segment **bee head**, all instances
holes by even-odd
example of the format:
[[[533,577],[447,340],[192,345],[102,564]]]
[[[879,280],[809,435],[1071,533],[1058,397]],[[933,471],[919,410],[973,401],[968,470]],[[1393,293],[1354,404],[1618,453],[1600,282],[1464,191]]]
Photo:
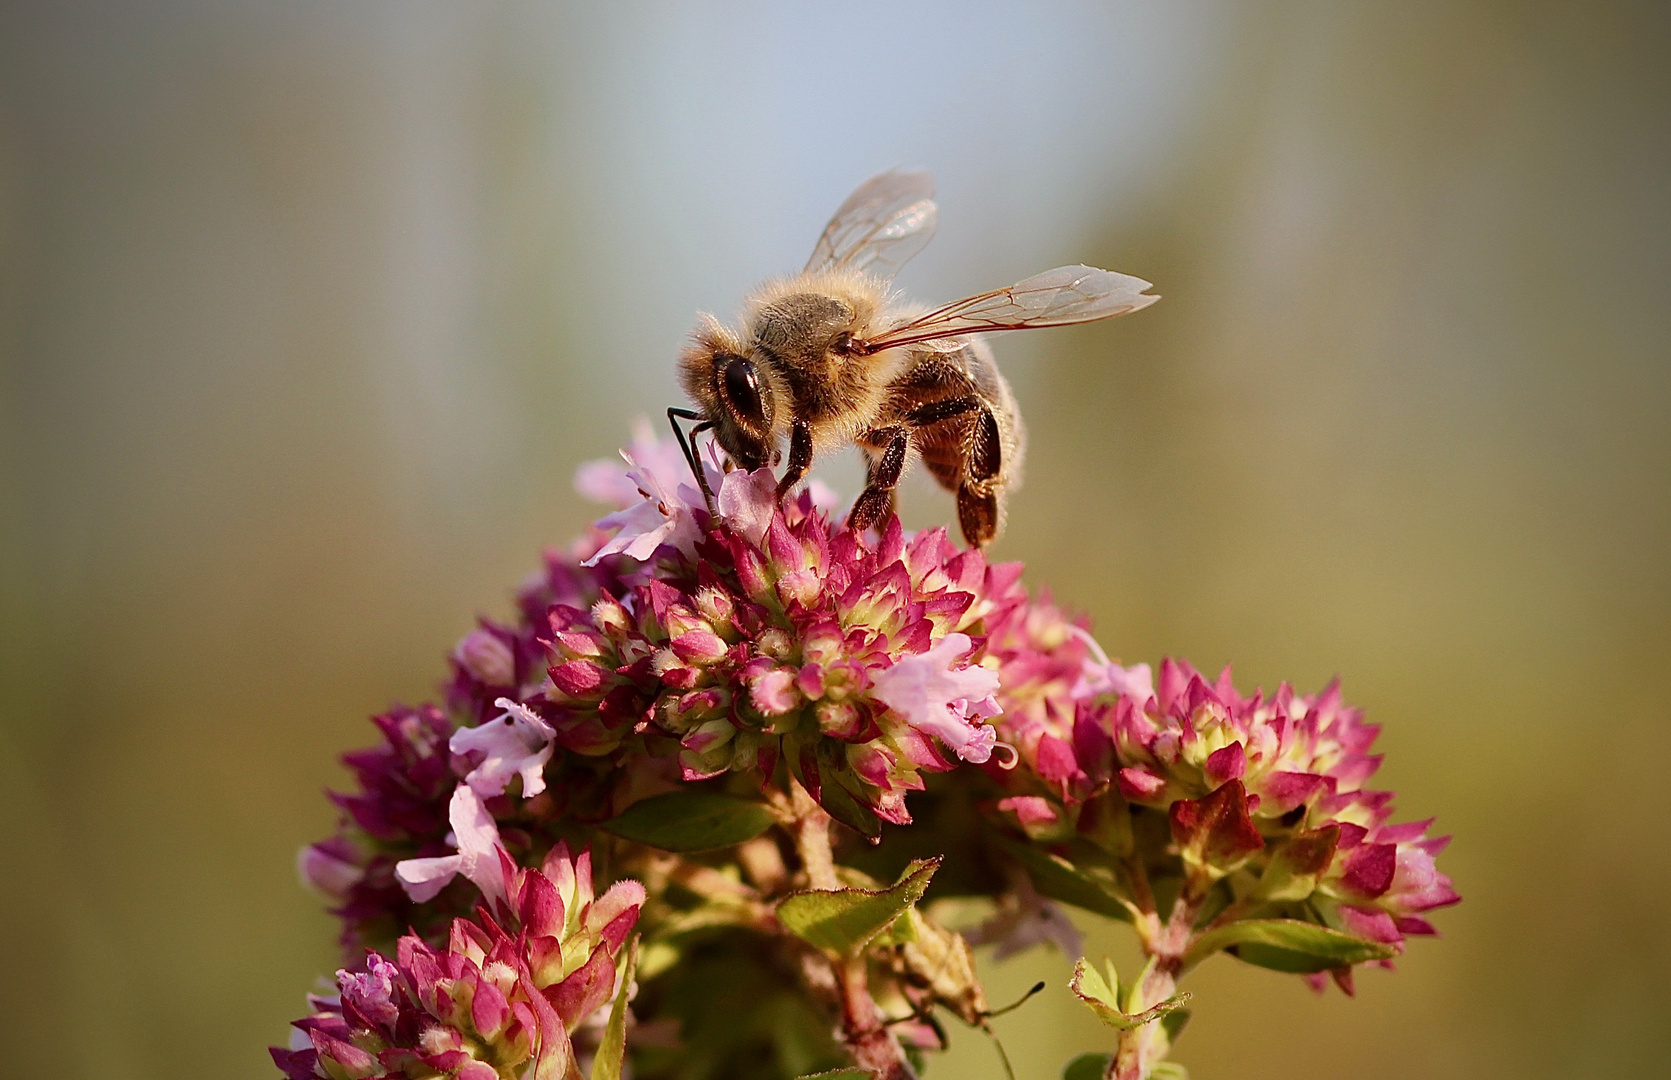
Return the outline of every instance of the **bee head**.
[[[716,438],[733,462],[750,471],[774,463],[783,389],[778,385],[780,378],[748,345],[712,318],[705,316],[680,360],[681,383],[712,424]]]

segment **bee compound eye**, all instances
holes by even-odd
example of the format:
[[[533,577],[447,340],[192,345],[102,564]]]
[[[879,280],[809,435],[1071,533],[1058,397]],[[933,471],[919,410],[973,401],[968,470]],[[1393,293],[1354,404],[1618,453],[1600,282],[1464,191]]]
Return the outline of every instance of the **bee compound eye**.
[[[745,358],[737,358],[730,361],[725,367],[722,374],[724,393],[728,403],[739,418],[761,430],[766,426],[765,410],[760,388],[758,373],[753,363]]]

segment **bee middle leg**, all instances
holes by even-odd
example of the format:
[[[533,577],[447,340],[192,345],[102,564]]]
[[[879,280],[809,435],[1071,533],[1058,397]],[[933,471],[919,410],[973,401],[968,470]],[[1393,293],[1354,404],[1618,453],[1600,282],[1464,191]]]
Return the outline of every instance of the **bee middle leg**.
[[[869,471],[868,485],[855,503],[848,517],[848,526],[856,532],[871,528],[891,513],[894,505],[894,492],[901,475],[909,447],[909,432],[900,425],[868,432],[864,440],[871,444],[885,443],[885,450]]]

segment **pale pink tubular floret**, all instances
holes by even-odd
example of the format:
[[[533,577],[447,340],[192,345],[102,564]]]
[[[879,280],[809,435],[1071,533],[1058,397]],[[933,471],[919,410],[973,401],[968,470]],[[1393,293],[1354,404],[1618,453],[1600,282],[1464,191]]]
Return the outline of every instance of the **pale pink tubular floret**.
[[[479,761],[464,780],[480,796],[485,798],[503,794],[512,777],[521,776],[523,798],[531,798],[545,789],[543,771],[553,752],[554,731],[551,725],[525,705],[501,696],[495,702],[495,706],[506,711],[499,717],[473,728],[460,728],[451,735],[449,747],[454,754],[468,758],[480,754]]]
[[[960,632],[946,635],[939,644],[922,653],[904,657],[874,676],[874,696],[916,728],[939,739],[965,762],[983,763],[990,758],[996,743],[996,731],[979,720],[1000,714],[995,695],[1000,687],[998,674],[976,664],[956,667],[970,651],[973,643],[969,636]]]
[[[970,945],[995,944],[994,959],[1002,960],[1042,944],[1051,944],[1066,957],[1077,958],[1083,954],[1083,936],[1059,906],[1039,895],[1024,873],[1015,877],[1008,892],[1001,897],[997,912],[979,926],[961,931]]]
[[[639,561],[647,561],[664,543],[686,552],[692,551],[701,534],[694,518],[694,511],[704,506],[701,494],[692,483],[679,483],[677,472],[657,472],[633,459],[627,452],[622,451],[630,466],[627,474],[644,500],[601,518],[597,524],[600,529],[616,528],[618,533],[581,565],[592,566],[608,555],[622,554]]]
[[[304,885],[331,899],[340,900],[363,875],[363,867],[339,855],[331,849],[337,845],[329,840],[300,848],[297,858],[298,875]]]
[[[1143,663],[1125,667],[1113,662],[1092,635],[1080,626],[1069,624],[1067,628],[1069,632],[1083,641],[1090,653],[1083,661],[1080,675],[1071,692],[1075,699],[1086,700],[1106,694],[1134,699],[1139,705],[1154,696],[1153,678],[1150,665]]]
[[[463,668],[482,683],[492,686],[509,686],[515,678],[515,659],[509,645],[498,636],[485,630],[478,629],[465,636],[455,649],[454,657]]]
[[[421,903],[432,899],[457,875],[461,874],[477,885],[490,905],[506,898],[505,879],[499,856],[499,835],[493,818],[469,784],[459,784],[448,807],[457,851],[456,855],[406,860],[396,864],[395,876],[412,900]]]
[[[729,525],[753,544],[760,546],[771,523],[776,506],[776,479],[770,469],[763,468],[752,472],[735,471],[725,474],[716,494],[716,509]]]
[[[622,451],[630,466],[626,474],[642,498],[597,521],[598,528],[619,530],[582,566],[592,566],[608,555],[623,554],[640,562],[648,560],[658,548],[667,544],[688,555],[693,552],[701,534],[694,512],[706,509],[705,501],[689,475],[689,466],[680,455],[675,465],[661,460],[651,467]],[[720,472],[704,464],[711,486],[716,489],[715,509],[735,531],[760,545],[776,508],[776,480],[770,470]]]
[[[673,483],[688,474],[688,466],[678,445],[673,439],[658,438],[648,420],[642,416],[634,421],[631,444],[619,457],[628,459],[629,465],[626,469],[618,458],[597,459],[583,463],[576,471],[574,485],[577,492],[591,501],[624,509],[635,505],[642,498],[640,488],[628,474],[632,462],[656,476]],[[706,454],[701,454],[711,482],[716,483],[722,472],[715,457],[711,443],[705,443]]]

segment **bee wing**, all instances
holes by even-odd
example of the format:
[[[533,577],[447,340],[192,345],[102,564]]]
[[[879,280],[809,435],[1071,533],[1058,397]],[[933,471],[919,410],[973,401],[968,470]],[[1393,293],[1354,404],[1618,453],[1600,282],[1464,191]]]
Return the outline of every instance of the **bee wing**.
[[[938,218],[932,178],[928,172],[895,169],[876,175],[859,186],[836,211],[819,240],[805,270],[809,272],[843,267],[863,271],[886,282],[932,238]]]
[[[1053,268],[1006,288],[958,300],[859,343],[866,352],[968,333],[1058,326],[1101,320],[1136,311],[1158,300],[1160,296],[1144,294],[1151,284],[1139,278],[1082,265]]]

